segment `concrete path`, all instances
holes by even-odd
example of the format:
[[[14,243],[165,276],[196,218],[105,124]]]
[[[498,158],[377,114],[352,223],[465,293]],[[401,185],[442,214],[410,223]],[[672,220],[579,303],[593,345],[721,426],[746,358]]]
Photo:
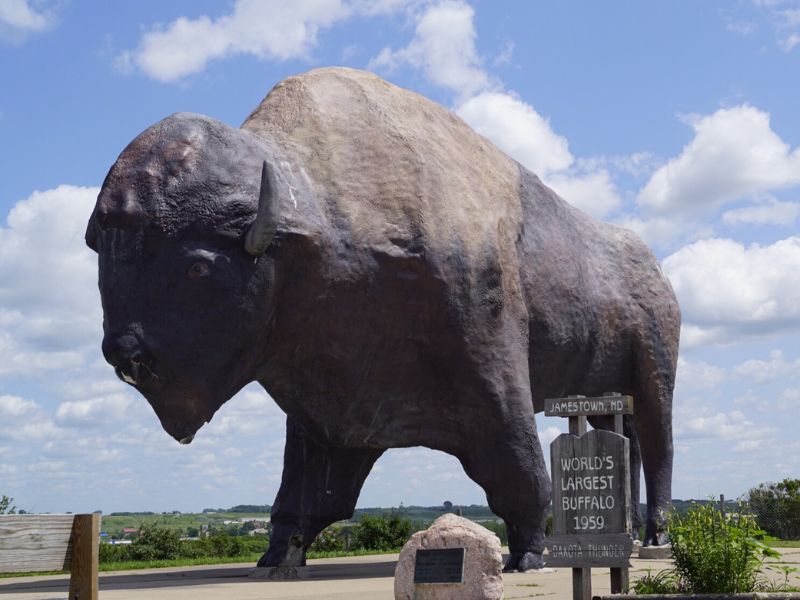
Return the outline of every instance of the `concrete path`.
[[[100,577],[100,597],[104,600],[181,600],[185,599],[208,600],[232,599],[237,600],[284,600],[305,598],[319,600],[391,600],[393,596],[393,577],[397,554],[315,560],[309,561],[311,572],[309,580],[279,582],[248,579],[253,564],[187,567],[104,573]],[[506,599],[544,597],[570,599],[571,595],[571,569],[560,568],[553,571],[503,574]],[[0,600],[65,600],[67,596],[68,576],[47,576],[0,579]],[[669,560],[641,560],[633,557],[630,579],[636,579],[651,569],[654,573],[672,566]],[[608,569],[594,569],[592,579],[593,593],[601,594],[610,592]],[[800,567],[800,548],[783,550],[782,563]],[[795,585],[800,585],[800,579],[794,576]]]

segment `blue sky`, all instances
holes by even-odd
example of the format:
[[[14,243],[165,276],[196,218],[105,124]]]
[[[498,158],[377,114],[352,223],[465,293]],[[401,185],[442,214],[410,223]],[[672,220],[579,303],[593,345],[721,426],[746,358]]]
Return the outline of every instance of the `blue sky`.
[[[117,380],[100,355],[101,323],[95,257],[83,244],[84,227],[106,172],[126,144],[147,126],[176,111],[198,111],[237,127],[273,85],[287,76],[320,66],[343,65],[366,69],[442,103],[538,175],[566,199],[595,217],[633,227],[654,249],[679,296],[684,318],[675,410],[674,497],[739,496],[758,483],[800,476],[800,238],[800,1],[754,0],[693,2],[501,2],[450,0],[331,0],[113,3],[93,1],[0,0],[0,311],[0,492],[15,497],[19,506],[36,511],[191,510],[242,503],[272,503],[281,477],[284,417],[262,390],[251,385],[226,405],[186,448],[164,433],[143,397]],[[359,506],[486,502],[482,491],[465,477],[456,459],[423,448],[388,451],[366,482]],[[545,446],[565,427],[558,419],[537,418]]]

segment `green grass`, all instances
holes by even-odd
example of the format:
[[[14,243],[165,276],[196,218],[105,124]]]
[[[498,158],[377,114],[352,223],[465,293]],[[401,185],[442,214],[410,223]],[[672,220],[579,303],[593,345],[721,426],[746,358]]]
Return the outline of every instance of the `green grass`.
[[[775,548],[800,548],[800,540],[787,540],[769,539],[764,542],[767,546]]]

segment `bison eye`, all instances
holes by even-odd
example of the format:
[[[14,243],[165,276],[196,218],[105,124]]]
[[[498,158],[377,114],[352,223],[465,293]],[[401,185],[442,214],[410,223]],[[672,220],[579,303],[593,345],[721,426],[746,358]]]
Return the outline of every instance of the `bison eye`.
[[[191,278],[199,278],[208,276],[210,273],[210,268],[207,262],[199,261],[194,263],[188,268],[187,275]]]

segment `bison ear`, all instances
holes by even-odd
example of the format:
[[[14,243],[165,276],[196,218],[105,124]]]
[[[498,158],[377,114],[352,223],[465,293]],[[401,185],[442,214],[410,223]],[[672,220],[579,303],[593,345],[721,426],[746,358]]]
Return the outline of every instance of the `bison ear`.
[[[248,253],[259,257],[269,246],[277,231],[280,212],[280,203],[275,193],[278,187],[274,171],[268,163],[263,161],[257,216],[247,232],[245,239],[245,248]]]

